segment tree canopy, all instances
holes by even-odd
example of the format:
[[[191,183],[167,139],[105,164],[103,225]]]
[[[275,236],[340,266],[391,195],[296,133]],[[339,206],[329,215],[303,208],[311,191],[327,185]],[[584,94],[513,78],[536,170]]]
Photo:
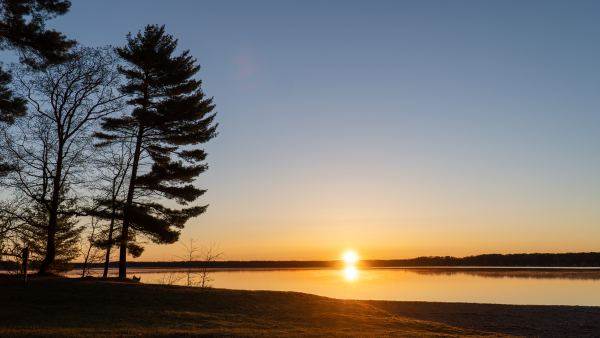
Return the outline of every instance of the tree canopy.
[[[69,49],[75,45],[75,41],[67,39],[63,34],[54,30],[46,30],[45,21],[67,13],[71,4],[69,0],[22,0],[18,1],[0,0],[0,50],[14,50],[18,52],[21,61],[31,67],[38,68],[44,67],[50,64],[59,64],[70,58]],[[0,68],[0,122],[11,123],[18,117],[23,116],[26,111],[26,105],[23,99],[15,96],[10,88],[11,75]]]
[[[45,225],[46,241],[45,257],[40,266],[40,273],[48,273],[56,254],[55,237],[60,217],[66,213],[74,214],[81,202],[74,204],[72,210],[65,210],[61,192],[66,191],[79,201],[77,187],[90,180],[93,173],[90,162],[93,151],[90,140],[95,127],[101,118],[122,110],[121,94],[116,90],[120,83],[121,77],[117,70],[117,58],[111,47],[97,48],[80,47],[74,50],[78,56],[61,64],[51,65],[40,70],[22,65],[13,68],[17,90],[28,102],[31,108],[30,118],[20,120],[3,130],[4,142],[3,156],[13,165],[13,169],[4,180],[4,184],[20,197],[24,207],[39,206],[46,211],[42,214],[48,217]]]
[[[118,142],[135,142],[134,154],[127,197],[123,205],[123,223],[121,236],[119,277],[125,277],[127,248],[135,239],[135,234],[141,234],[156,243],[172,243],[178,240],[180,230],[189,219],[205,212],[207,205],[173,209],[159,203],[160,199],[173,199],[182,206],[194,201],[205,192],[191,184],[196,176],[208,169],[208,165],[201,163],[207,157],[205,151],[192,146],[204,143],[217,136],[214,109],[212,98],[206,98],[200,87],[201,81],[193,78],[200,68],[187,50],[178,55],[174,55],[178,40],[165,33],[164,26],[148,25],[134,36],[127,35],[127,45],[115,49],[126,64],[118,69],[126,77],[126,83],[120,90],[130,98],[127,102],[132,108],[131,113],[121,117],[107,117],[103,119],[102,130],[94,135],[103,142],[98,145],[103,146]]]

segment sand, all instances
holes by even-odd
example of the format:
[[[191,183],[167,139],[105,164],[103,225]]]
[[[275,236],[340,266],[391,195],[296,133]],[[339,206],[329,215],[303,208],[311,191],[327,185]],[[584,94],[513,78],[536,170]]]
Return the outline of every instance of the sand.
[[[600,337],[600,307],[578,306],[513,305],[462,303],[416,302],[388,301],[361,301],[387,311],[392,314],[404,317],[443,323],[456,327],[465,328],[529,337]]]

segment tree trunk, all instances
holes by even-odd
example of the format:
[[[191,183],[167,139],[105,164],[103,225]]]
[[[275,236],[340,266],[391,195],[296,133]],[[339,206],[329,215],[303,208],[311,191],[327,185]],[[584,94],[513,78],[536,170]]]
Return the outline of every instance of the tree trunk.
[[[109,229],[108,240],[108,244],[109,244],[106,252],[105,265],[104,267],[103,278],[107,278],[110,260],[110,256],[112,247],[112,239],[114,226],[115,216],[115,209],[114,200],[113,202],[113,206],[112,217]]]
[[[130,209],[132,205],[138,166],[141,153],[141,145],[143,138],[144,128],[142,124],[140,124],[136,141],[136,146],[134,154],[134,158],[132,166],[132,170],[128,192],[127,199],[125,204],[122,229],[120,244],[119,274],[119,278],[126,278],[127,244],[129,240],[129,226],[131,214]]]
[[[56,172],[53,181],[53,186],[52,199],[50,205],[48,225],[48,235],[46,251],[46,255],[41,264],[38,274],[51,274],[50,265],[54,262],[56,255],[55,236],[56,236],[58,212],[60,193],[60,187],[62,172],[62,165],[64,141],[61,134],[59,136]]]

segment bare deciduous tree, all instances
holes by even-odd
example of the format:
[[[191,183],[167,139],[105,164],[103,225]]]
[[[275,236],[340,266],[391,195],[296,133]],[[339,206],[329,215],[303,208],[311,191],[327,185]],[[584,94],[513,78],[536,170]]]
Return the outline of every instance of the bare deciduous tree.
[[[0,253],[5,252],[13,245],[9,245],[10,239],[18,230],[21,223],[16,215],[14,215],[15,206],[16,202],[11,203],[6,201],[0,203]]]
[[[226,254],[223,252],[218,252],[219,246],[215,243],[211,243],[208,245],[199,245],[199,238],[188,237],[188,243],[180,242],[183,249],[184,255],[178,256],[174,256],[188,263],[187,280],[187,286],[198,286],[203,288],[212,286],[211,283],[214,279],[210,275],[210,269],[205,264],[195,276],[192,268],[193,262],[200,261],[206,262],[215,261],[220,259]]]
[[[104,257],[104,253],[96,244],[100,232],[99,219],[91,217],[89,227],[87,227],[86,240],[81,242],[79,246],[79,251],[83,259],[82,273],[81,277],[91,276],[92,272],[92,269],[100,265]]]
[[[151,283],[166,285],[173,285],[178,283],[186,277],[180,273],[176,271],[169,271],[165,273],[164,273],[162,277],[160,278],[151,280]]]
[[[201,253],[201,257],[203,261],[207,262],[214,261],[221,259],[225,254],[224,252],[218,252],[219,247],[216,243],[212,243],[207,246],[203,246]],[[199,275],[200,281],[199,286],[203,288],[208,287],[212,287],[211,282],[215,279],[208,275],[210,272],[207,266],[204,266],[202,270]]]
[[[18,235],[18,231],[20,227],[21,222],[17,216],[13,212],[16,208],[15,203],[3,202],[0,205],[0,269],[9,272],[17,272],[19,268],[19,256],[23,247]]]
[[[94,204],[91,210],[87,210],[87,214],[105,221],[104,227],[97,235],[95,242],[95,246],[99,248],[105,249],[105,257],[103,277],[108,277],[108,270],[111,259],[112,248],[120,242],[120,237],[122,221],[122,207],[126,197],[126,183],[129,178],[129,172],[133,159],[133,149],[131,148],[132,142],[124,142],[103,147],[94,160],[94,164],[97,169],[98,178],[90,187],[90,191],[95,191]]]
[[[61,193],[68,190],[77,203],[73,206],[79,206],[81,201],[75,187],[89,179],[89,167],[86,167],[92,151],[89,139],[98,120],[122,109],[121,96],[116,90],[120,83],[120,76],[117,70],[118,60],[111,47],[97,48],[80,47],[75,50],[77,57],[59,65],[54,65],[37,72],[22,66],[14,66],[13,71],[17,92],[27,100],[30,107],[30,118],[18,121],[12,126],[5,128],[3,133],[6,144],[4,151],[5,158],[14,165],[14,171],[9,174],[6,184],[28,203],[44,208],[48,215],[46,226],[47,234],[45,256],[40,267],[40,273],[50,273],[50,265],[56,257],[56,233],[59,214],[77,214],[77,210],[64,208]]]

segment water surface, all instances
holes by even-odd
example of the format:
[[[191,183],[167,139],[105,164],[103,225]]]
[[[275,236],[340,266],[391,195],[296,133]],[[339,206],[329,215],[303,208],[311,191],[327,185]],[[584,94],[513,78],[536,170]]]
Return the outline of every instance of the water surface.
[[[215,288],[258,290],[295,291],[342,299],[358,299],[416,301],[461,302],[511,304],[600,306],[600,269],[525,269],[481,268],[374,268],[368,269],[348,268],[344,269],[248,269],[241,270],[227,269],[216,269],[211,272],[210,277],[214,279],[211,283]],[[142,282],[154,283],[186,274],[183,269],[129,269],[128,278],[134,275],[142,277]],[[188,279],[182,278],[177,284],[185,284]]]

